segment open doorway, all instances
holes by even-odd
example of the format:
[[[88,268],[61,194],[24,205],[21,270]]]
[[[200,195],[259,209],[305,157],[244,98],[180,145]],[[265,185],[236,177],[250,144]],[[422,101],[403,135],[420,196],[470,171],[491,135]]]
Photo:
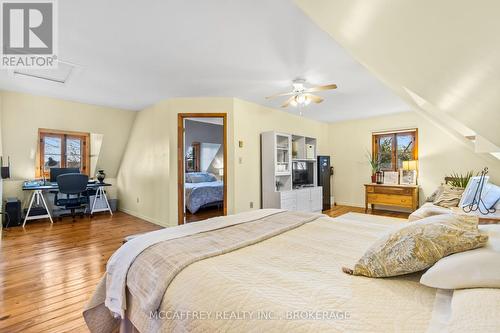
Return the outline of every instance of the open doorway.
[[[178,119],[178,224],[200,221],[209,218],[227,214],[227,130],[225,113],[180,113]]]

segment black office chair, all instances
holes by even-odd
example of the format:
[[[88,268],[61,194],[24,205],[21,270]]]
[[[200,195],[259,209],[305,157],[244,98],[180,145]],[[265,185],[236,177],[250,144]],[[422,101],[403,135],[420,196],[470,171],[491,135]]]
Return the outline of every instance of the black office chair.
[[[88,176],[84,174],[76,173],[70,173],[57,176],[57,181],[59,192],[55,197],[55,206],[62,206],[66,209],[71,211],[71,215],[74,222],[75,218],[75,213],[76,209],[83,209],[79,216],[83,217],[86,209],[89,204],[89,197],[87,192]],[[59,198],[59,194],[65,194],[65,197]],[[61,219],[62,215],[58,217]]]

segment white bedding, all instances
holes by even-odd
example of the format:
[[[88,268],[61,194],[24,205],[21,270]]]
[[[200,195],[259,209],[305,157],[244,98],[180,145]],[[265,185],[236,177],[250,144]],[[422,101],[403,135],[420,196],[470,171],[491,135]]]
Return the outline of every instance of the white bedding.
[[[135,328],[142,333],[152,332],[355,332],[500,332],[500,289],[477,289],[457,290],[452,293],[424,286],[419,283],[420,273],[397,277],[376,279],[343,274],[340,267],[352,265],[378,237],[407,223],[406,220],[352,213],[333,219],[325,217],[256,244],[196,262],[183,269],[172,281],[161,301],[159,312],[167,316],[180,315],[184,318],[152,318],[141,310],[139,303],[128,291],[126,317]],[[243,223],[254,214],[266,214],[265,210],[251,213],[227,217],[226,223]],[[170,231],[175,234],[166,236],[175,238],[186,232]],[[130,261],[131,254],[126,254],[125,263]],[[137,248],[132,253],[140,252]]]
[[[127,310],[127,316],[140,332],[408,332],[425,332],[431,319],[436,290],[419,284],[419,274],[387,279],[373,279],[343,274],[340,267],[353,264],[376,238],[405,222],[405,220],[356,214],[349,214],[337,219],[324,217],[298,228],[259,243],[222,255],[196,262],[180,272],[167,289],[160,307],[160,313],[212,313],[211,318],[158,319],[152,320],[138,309],[139,303],[130,295],[130,306]],[[269,315],[272,319],[257,319],[258,314]],[[323,312],[337,317],[321,318]],[[245,314],[255,317],[249,320],[244,318]],[[228,316],[217,318],[216,314]]]
[[[278,209],[265,209],[261,210],[251,211],[233,216],[223,216],[211,219],[202,223],[192,223],[172,228],[168,228],[155,231],[133,238],[116,251],[108,261],[106,269],[106,297],[105,304],[108,309],[116,315],[124,319],[124,310],[126,310],[126,278],[129,268],[139,254],[151,246],[160,242],[192,235],[198,233],[243,223],[262,218],[283,211]]]

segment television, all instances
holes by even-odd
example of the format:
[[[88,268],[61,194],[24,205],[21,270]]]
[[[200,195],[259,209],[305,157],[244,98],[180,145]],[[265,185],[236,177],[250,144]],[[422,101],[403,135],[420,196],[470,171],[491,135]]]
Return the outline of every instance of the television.
[[[298,188],[303,187],[314,186],[314,163],[306,161],[292,161],[292,180],[293,188]]]

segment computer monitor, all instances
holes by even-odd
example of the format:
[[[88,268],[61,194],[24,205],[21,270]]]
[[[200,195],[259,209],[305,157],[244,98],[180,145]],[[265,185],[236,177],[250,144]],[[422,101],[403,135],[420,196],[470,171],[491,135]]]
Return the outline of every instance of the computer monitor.
[[[50,182],[57,182],[57,178],[59,175],[71,173],[80,173],[80,169],[78,168],[61,168],[53,167],[55,168],[50,168]]]

